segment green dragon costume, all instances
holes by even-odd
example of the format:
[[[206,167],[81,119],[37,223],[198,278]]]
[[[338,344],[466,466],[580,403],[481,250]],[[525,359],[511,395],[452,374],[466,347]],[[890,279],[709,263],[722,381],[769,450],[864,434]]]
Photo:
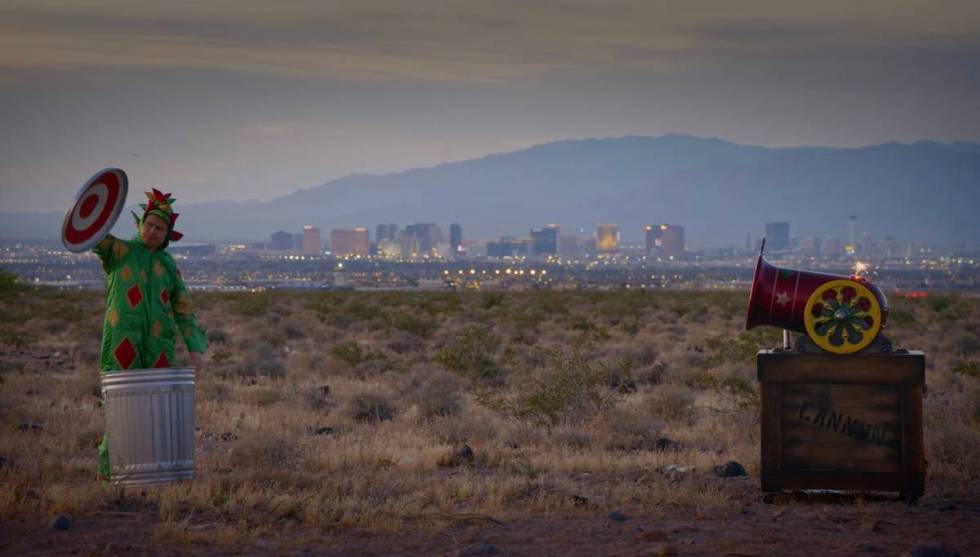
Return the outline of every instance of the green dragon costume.
[[[172,229],[178,214],[173,212],[171,195],[155,190],[146,193],[149,202],[142,205],[143,217],[133,214],[138,230],[147,215],[156,215],[168,224],[168,235],[156,250],[147,249],[138,236],[131,240],[123,240],[109,235],[94,248],[107,275],[106,308],[101,349],[101,373],[109,373],[132,369],[168,367],[174,364],[175,340],[178,331],[190,353],[206,350],[206,335],[198,325],[191,307],[190,298],[174,259],[164,251],[171,241],[177,241],[183,235]],[[110,471],[106,441],[104,436],[98,450],[100,477],[108,478]]]

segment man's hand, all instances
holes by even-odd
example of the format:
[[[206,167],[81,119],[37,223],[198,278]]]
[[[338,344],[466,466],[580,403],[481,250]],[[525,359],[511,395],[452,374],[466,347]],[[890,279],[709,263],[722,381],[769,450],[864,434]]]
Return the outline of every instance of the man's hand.
[[[202,353],[198,352],[191,352],[189,355],[189,359],[191,366],[198,370],[201,370],[203,366],[203,357]]]

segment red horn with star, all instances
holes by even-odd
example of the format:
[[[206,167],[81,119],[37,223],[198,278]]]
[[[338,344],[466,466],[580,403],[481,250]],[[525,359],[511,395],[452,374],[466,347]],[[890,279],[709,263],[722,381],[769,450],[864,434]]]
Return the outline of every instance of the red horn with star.
[[[769,325],[805,334],[819,347],[829,352],[843,354],[856,352],[866,347],[875,338],[886,321],[888,310],[887,301],[882,291],[864,277],[837,275],[777,267],[760,255],[753,278],[746,321],[746,330],[761,325]]]

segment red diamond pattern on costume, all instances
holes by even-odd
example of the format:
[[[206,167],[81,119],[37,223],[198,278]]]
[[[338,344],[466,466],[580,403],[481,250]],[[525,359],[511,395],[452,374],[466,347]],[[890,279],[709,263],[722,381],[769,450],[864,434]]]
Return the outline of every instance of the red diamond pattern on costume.
[[[128,338],[124,337],[117,345],[113,352],[114,357],[122,369],[128,369],[137,355],[135,350]]]
[[[134,285],[126,291],[126,297],[129,304],[131,308],[135,308],[142,298],[142,294],[138,286],[139,285]]]
[[[164,368],[169,367],[169,363],[164,353],[162,351],[152,366],[154,368]]]
[[[161,302],[165,305],[169,302],[169,295],[167,290],[162,290],[160,294],[160,298]]]

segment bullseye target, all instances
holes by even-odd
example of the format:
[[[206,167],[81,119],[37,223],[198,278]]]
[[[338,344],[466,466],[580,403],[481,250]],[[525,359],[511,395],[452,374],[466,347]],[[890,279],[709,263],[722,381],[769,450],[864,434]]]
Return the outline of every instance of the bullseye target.
[[[128,188],[128,180],[124,170],[111,168],[101,171],[87,181],[79,190],[72,205],[66,212],[62,226],[62,238],[65,248],[73,252],[83,252],[92,248],[108,234],[114,225],[125,204]]]

